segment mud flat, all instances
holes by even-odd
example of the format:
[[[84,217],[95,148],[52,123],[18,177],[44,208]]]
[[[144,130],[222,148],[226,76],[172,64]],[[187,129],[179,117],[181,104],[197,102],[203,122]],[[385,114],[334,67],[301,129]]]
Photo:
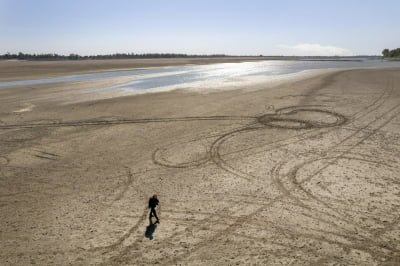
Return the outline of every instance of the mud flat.
[[[54,100],[66,84],[50,84],[31,87],[0,88],[0,259],[1,265],[176,265],[244,265],[400,265],[400,69],[370,69],[337,71],[273,86],[255,85],[232,90],[203,93],[182,90],[65,104]],[[149,228],[147,202],[148,196],[158,193],[161,204],[159,211],[161,224]],[[73,84],[78,91],[83,84]]]
[[[23,79],[28,79],[48,77],[53,77],[78,74],[98,72],[128,70],[155,67],[190,65],[200,65],[222,63],[232,63],[267,60],[263,57],[217,57],[213,58],[195,58],[155,59],[129,59],[107,60],[88,60],[66,61],[33,61],[11,60],[0,60],[0,81],[7,81]],[[271,59],[280,59],[278,58],[268,58]]]

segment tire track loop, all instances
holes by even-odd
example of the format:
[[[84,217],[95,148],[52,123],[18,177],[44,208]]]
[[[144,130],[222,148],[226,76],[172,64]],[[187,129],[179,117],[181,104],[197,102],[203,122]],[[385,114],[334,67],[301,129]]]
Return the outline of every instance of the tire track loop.
[[[190,253],[196,252],[199,249],[208,244],[208,241],[213,241],[238,227],[244,222],[247,221],[260,211],[266,209],[272,205],[276,202],[286,197],[286,195],[284,194],[270,201],[270,203],[263,206],[257,209],[250,214],[240,218],[236,220],[234,224],[230,225],[225,229],[216,234],[211,238],[196,245],[196,248],[190,249]],[[370,113],[382,106],[386,101],[383,97],[388,98],[393,90],[395,88],[387,88],[381,95],[380,97],[366,107],[357,112],[353,115],[353,119],[367,116]],[[180,259],[187,257],[189,255],[183,255],[185,256],[176,257],[171,260],[167,261],[166,264],[170,264],[175,263]],[[378,105],[364,114],[363,111],[367,110],[375,105]],[[326,133],[334,129],[332,128]],[[319,131],[318,129],[314,131]],[[298,140],[294,142],[301,141]],[[303,134],[307,135],[308,133]]]
[[[260,130],[265,129],[265,124],[264,126],[260,119],[264,117],[263,115],[257,119],[259,123],[255,123],[253,127],[252,126],[242,129],[233,131],[222,136],[215,140],[211,146],[210,151],[210,156],[215,164],[219,167],[228,172],[240,178],[244,179],[248,181],[257,177],[236,169],[234,167],[230,166],[228,162],[224,160],[220,153],[220,149],[223,144],[229,139],[236,135],[252,131]],[[336,125],[329,125],[329,128],[345,122],[345,118],[341,119],[341,115],[338,115],[339,119],[334,124]],[[316,109],[308,109],[301,106],[299,110],[316,111]],[[298,108],[298,106],[294,107],[288,107],[279,109],[278,111],[289,109]],[[301,141],[297,139],[293,142]],[[317,110],[318,113],[323,111]],[[284,142],[288,140],[288,139],[283,140]],[[315,106],[314,104],[309,106]],[[337,113],[331,113],[335,115]],[[239,153],[236,150],[235,153]],[[232,152],[228,154],[233,154]],[[297,137],[297,135],[293,137]],[[270,145],[270,143],[266,145]],[[288,145],[287,143],[284,145]],[[282,147],[282,145],[278,147]]]
[[[258,152],[259,153],[263,153],[284,147],[285,146],[303,141],[311,137],[316,136],[320,134],[326,134],[336,129],[334,128],[327,128],[329,129],[322,128],[316,128],[316,129],[300,134],[294,136],[286,139],[268,143],[264,146],[269,146],[272,144],[276,144],[283,143],[272,148]],[[390,88],[388,80],[387,86],[384,92],[380,96],[367,106],[355,113],[350,117],[354,120],[366,116],[377,109],[381,106],[386,102],[384,97],[388,98],[392,94],[394,87]],[[250,180],[254,176],[246,176],[247,174],[241,171],[236,170],[227,163],[227,161],[222,159],[222,156],[217,153],[219,155],[216,156],[218,163],[217,165],[223,165],[224,169],[229,172],[233,174],[242,178]],[[230,152],[223,155],[230,155],[240,153],[240,152],[252,150],[255,147],[249,147],[251,148],[242,149]],[[379,105],[365,113],[361,113],[371,107],[377,104]],[[303,107],[312,107],[319,106],[321,105],[304,105]],[[291,143],[286,141],[294,139]],[[321,132],[321,129],[322,129],[326,132]],[[258,153],[253,153],[250,155],[254,155]],[[256,148],[260,148],[259,144],[255,149]],[[224,135],[220,138],[223,139]],[[298,138],[300,135],[302,138]],[[224,143],[227,140],[223,140]],[[219,147],[217,150],[219,153]],[[243,156],[240,157],[243,158]]]
[[[224,137],[231,138],[230,134],[221,137],[214,142],[212,146],[216,146],[216,148],[214,147],[215,152],[213,157],[216,164],[225,170],[237,176],[249,181],[251,179],[256,177],[250,176],[246,173],[237,170],[230,166],[222,157],[219,153],[219,147],[228,139],[224,139]],[[391,86],[388,80],[385,91],[381,94],[379,98],[375,100],[370,104],[366,107],[360,110],[352,115],[352,121],[366,116],[377,109],[385,103],[386,101],[384,97],[388,98],[392,93],[395,87]],[[283,142],[283,144],[276,146],[266,150],[263,150],[258,153],[263,153],[284,147],[285,146],[303,141],[313,136],[321,134],[320,127],[315,129],[304,133],[300,135],[302,138],[299,139],[297,135],[293,137],[278,141],[266,144],[265,146],[269,146],[273,143],[274,144]],[[248,148],[225,154],[223,155],[228,155],[235,154],[253,149],[254,148]],[[333,127],[324,130],[323,134],[326,134],[336,129],[337,128]],[[367,110],[372,107],[375,107],[366,113],[361,112]],[[311,107],[317,105],[307,105],[302,107]],[[288,142],[286,141],[294,139],[293,141]],[[284,109],[291,108],[289,107],[283,108]],[[222,143],[215,143],[219,141]],[[254,155],[255,153],[250,154]],[[243,158],[243,156],[240,157]]]
[[[214,240],[220,236],[224,235],[227,232],[242,224],[245,221],[251,217],[252,215],[244,217],[238,219],[235,223],[231,225],[226,229],[216,234],[211,239],[207,239],[210,241]],[[219,150],[214,147],[218,147],[218,143],[222,145],[225,141],[231,137],[233,136],[228,133],[224,135],[223,135],[213,143],[213,155],[217,155],[217,153],[219,157],[214,156],[219,164],[222,162],[217,159],[219,158],[217,157],[221,158],[223,157],[219,154]],[[383,99],[383,101],[377,106],[375,108],[364,114],[361,116],[365,116],[381,106],[385,101],[383,98],[385,95],[387,91],[385,91],[381,96],[373,102],[373,103],[369,105],[372,106],[379,102],[379,101]],[[259,209],[252,214],[254,214],[263,209],[266,208],[282,198],[284,198],[284,196],[279,196],[268,204],[266,205],[268,206],[263,206]],[[196,245],[196,249],[191,249],[191,252],[195,251],[202,247],[203,246],[207,245],[204,240],[202,245],[201,243]],[[246,131],[246,130],[243,130],[243,129],[233,133],[239,134]],[[176,257],[171,260],[168,262],[172,262],[177,260],[179,258]],[[370,109],[367,107],[359,111],[360,113],[364,110]],[[359,115],[355,114],[354,116],[356,117]]]
[[[241,129],[233,132],[229,132],[219,137],[213,144],[212,149],[210,149],[211,156],[213,156],[218,164],[223,164],[223,162],[219,160],[223,158],[219,155],[219,147],[228,139],[234,135],[237,134],[247,131],[246,129]],[[242,219],[247,219],[246,216],[245,218],[241,218],[235,222],[232,227],[235,227],[235,223],[236,224],[240,225],[242,223]],[[280,199],[282,197],[278,197],[272,202],[274,202]],[[123,256],[127,254],[128,250],[127,248],[124,253]],[[227,228],[227,230],[231,230],[230,228],[231,226]],[[171,238],[174,238],[175,234],[174,236],[171,236]],[[271,203],[267,205],[267,206],[271,205]],[[221,233],[223,234],[225,230]],[[377,102],[378,100],[374,101]],[[260,208],[264,208],[264,205],[263,207]],[[257,213],[257,212],[258,211],[254,212]],[[256,129],[251,129],[254,130]]]
[[[254,117],[255,123],[242,127],[236,129],[223,134],[218,134],[213,136],[219,136],[211,145],[209,152],[209,156],[201,159],[202,160],[195,161],[179,164],[172,164],[167,162],[163,162],[159,159],[157,159],[157,154],[160,152],[161,148],[158,148],[153,154],[153,162],[162,166],[173,168],[183,168],[195,166],[198,166],[209,161],[210,159],[218,166],[224,170],[240,178],[246,179],[248,181],[252,178],[249,178],[248,174],[229,166],[227,162],[220,155],[220,149],[221,145],[234,136],[243,133],[263,129],[265,129],[265,125],[260,124],[260,117]],[[321,106],[319,105],[310,105],[301,107],[309,107]],[[290,109],[291,107],[282,108],[282,110],[286,109]]]
[[[212,144],[211,149],[211,157],[216,165],[217,165],[224,170],[236,176],[249,181],[252,179],[257,178],[242,171],[235,169],[229,165],[229,163],[225,160],[223,158],[220,153],[220,147],[224,142],[233,137],[239,133],[244,133],[247,131],[251,131],[261,129],[265,129],[262,127],[256,127],[252,129],[249,128],[242,130],[235,131],[221,136]],[[262,150],[262,151],[258,153],[263,153],[284,147],[285,146],[303,141],[313,136],[321,134],[321,128],[316,127],[316,129],[300,134],[302,138],[298,139],[299,135],[294,136],[286,139],[268,143],[264,146],[269,146],[272,144],[281,144],[266,150]],[[249,148],[238,150],[224,154],[224,155],[228,155],[237,154],[244,151],[248,151],[255,148],[253,147]],[[338,126],[333,126],[329,128],[324,130],[323,134],[329,133],[329,132],[334,130]],[[372,106],[378,102],[378,99],[368,106]],[[362,116],[365,116],[376,109],[375,108]],[[380,96],[379,100],[381,100],[386,91]],[[353,117],[354,120],[357,116],[357,112]],[[256,153],[251,153],[251,155],[255,155]],[[315,106],[314,104],[309,106]],[[293,139],[293,141],[289,141]],[[240,157],[243,158],[243,156]]]
[[[243,176],[243,173],[238,173],[236,170],[229,166],[225,167],[224,165],[225,161],[222,161],[222,157],[219,153],[219,147],[228,139],[236,134],[248,131],[245,129],[241,129],[234,132],[230,132],[219,137],[213,144],[211,150],[213,158],[214,158],[215,162],[218,166],[222,166],[224,170],[231,171],[235,176],[239,175],[245,179],[249,176]],[[245,221],[249,219],[257,213],[263,209],[267,208],[279,200],[285,197],[284,195],[277,197],[268,204],[264,205],[258,209],[248,216],[242,217],[236,220],[234,224],[230,225],[226,229],[221,231],[214,235],[211,239],[205,240],[196,245],[196,248],[190,250],[190,253],[192,253],[204,246],[208,245],[208,241],[212,241],[239,226]],[[166,264],[172,263],[176,262],[179,258],[184,258],[181,256],[179,257],[175,257],[171,260],[166,262]],[[374,101],[370,106],[375,105],[378,101],[382,99],[386,92],[385,91],[380,98]],[[370,110],[366,115],[374,110]],[[363,110],[366,110],[370,107],[368,107]]]
[[[283,142],[283,144],[275,147],[274,148],[261,151],[258,153],[263,153],[266,151],[271,151],[285,146],[303,141],[311,137],[314,137],[320,134],[326,134],[336,129],[334,128],[317,128],[308,131],[283,140],[276,141],[265,144],[264,146],[269,146],[272,144],[277,144]],[[380,96],[367,106],[352,114],[351,120],[355,120],[366,116],[376,110],[386,102],[386,99],[383,97],[387,98],[391,95],[394,90],[394,87],[388,87]],[[246,151],[251,150],[255,148],[260,148],[260,145],[257,146],[238,150],[224,154],[225,155],[229,155]],[[321,105],[305,105],[300,107],[306,107],[319,106]],[[361,113],[364,111],[372,107],[375,107],[366,113]],[[285,142],[292,139],[296,139],[292,142],[287,143]],[[304,137],[300,139],[297,137]]]
[[[245,130],[240,130],[236,132],[229,132],[234,134],[232,135],[228,134],[224,135],[217,140],[212,144],[214,144],[212,149],[210,149],[211,157],[212,155],[215,159],[217,163],[217,165],[220,164],[222,165],[224,162],[222,161],[222,157],[219,153],[219,147],[228,139],[236,134],[242,134],[240,133],[247,131]],[[151,121],[154,122],[166,122],[164,121]],[[210,119],[206,119],[204,120],[208,120]],[[187,121],[189,120],[184,120]],[[177,119],[176,121],[178,121]],[[181,119],[180,121],[182,121]],[[169,120],[168,122],[170,122]]]

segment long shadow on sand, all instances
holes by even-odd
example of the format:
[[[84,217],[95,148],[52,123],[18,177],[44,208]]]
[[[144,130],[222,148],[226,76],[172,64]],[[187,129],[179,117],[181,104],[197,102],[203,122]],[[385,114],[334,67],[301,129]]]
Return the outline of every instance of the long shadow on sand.
[[[155,231],[157,227],[157,224],[152,222],[151,217],[149,220],[149,224],[146,228],[145,237],[151,240],[153,239],[153,234]]]

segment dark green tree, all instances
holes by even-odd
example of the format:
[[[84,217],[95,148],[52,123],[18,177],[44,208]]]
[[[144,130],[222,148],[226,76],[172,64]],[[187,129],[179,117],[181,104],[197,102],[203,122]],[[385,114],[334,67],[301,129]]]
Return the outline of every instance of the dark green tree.
[[[385,58],[390,56],[390,53],[389,48],[388,50],[387,48],[383,50],[382,53],[383,57],[385,57]]]

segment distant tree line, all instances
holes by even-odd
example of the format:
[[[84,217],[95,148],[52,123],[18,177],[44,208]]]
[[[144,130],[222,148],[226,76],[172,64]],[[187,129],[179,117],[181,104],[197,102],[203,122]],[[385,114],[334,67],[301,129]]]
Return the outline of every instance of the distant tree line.
[[[28,54],[20,52],[17,54],[12,54],[8,53],[0,55],[0,59],[8,60],[12,59],[23,60],[86,60],[93,59],[91,60],[102,59],[134,59],[157,58],[196,58],[219,57],[225,57],[228,56],[223,54],[203,55],[190,55],[186,54],[164,53],[146,53],[142,54],[130,53],[119,53],[104,55],[91,55],[83,56],[76,54],[64,55],[60,55],[55,53],[37,54]]]
[[[398,49],[388,50],[390,49],[384,49],[382,52],[383,57],[388,58],[392,58],[399,57],[400,59],[400,48],[396,48]]]

